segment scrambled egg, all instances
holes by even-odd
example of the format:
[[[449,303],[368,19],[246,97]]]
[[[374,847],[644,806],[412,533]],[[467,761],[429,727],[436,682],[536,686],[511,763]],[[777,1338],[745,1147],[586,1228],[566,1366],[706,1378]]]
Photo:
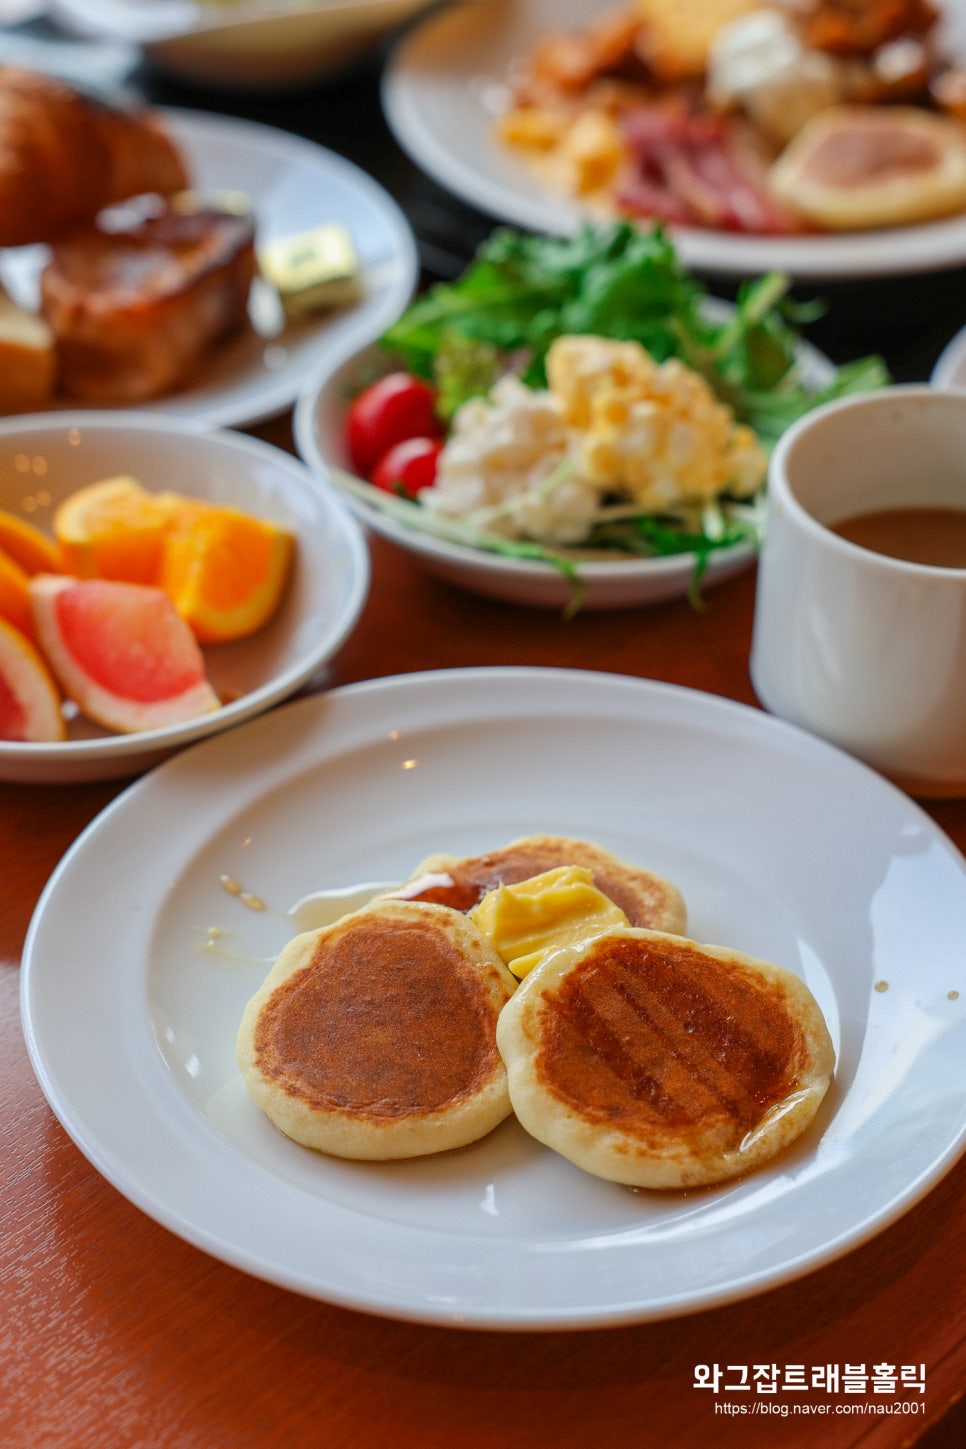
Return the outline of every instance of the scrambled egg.
[[[552,344],[546,364],[550,389],[562,404],[564,421],[577,431],[576,462],[578,472],[598,487],[628,497],[644,511],[657,511],[685,503],[709,501],[726,491],[741,497],[752,496],[764,481],[768,459],[751,428],[735,423],[731,410],[718,400],[703,378],[675,358],[657,364],[640,344],[590,337],[561,337]]]
[[[547,391],[531,389],[510,375],[497,382],[487,398],[472,398],[457,410],[449,437],[439,459],[435,484],[420,494],[421,504],[446,517],[472,517],[479,526],[500,537],[536,539],[554,545],[578,544],[587,536],[599,503],[599,488],[575,476],[570,461],[570,437],[558,401]]]
[[[439,460],[436,483],[421,493],[421,504],[442,516],[466,519],[496,536],[535,540],[555,547],[585,542],[605,500],[616,499],[645,514],[707,503],[724,493],[747,498],[764,482],[768,459],[751,428],[735,423],[731,410],[719,401],[704,379],[677,359],[657,364],[640,344],[586,336],[564,336],[552,343],[547,360],[549,390],[532,390],[510,375],[500,380],[486,398],[473,398],[459,408]]]
[[[511,885],[501,885],[490,891],[470,913],[471,921],[489,938],[506,965],[518,979],[522,979],[551,951],[588,940],[616,926],[629,924],[625,913],[595,886],[591,872],[584,867],[562,866]]]

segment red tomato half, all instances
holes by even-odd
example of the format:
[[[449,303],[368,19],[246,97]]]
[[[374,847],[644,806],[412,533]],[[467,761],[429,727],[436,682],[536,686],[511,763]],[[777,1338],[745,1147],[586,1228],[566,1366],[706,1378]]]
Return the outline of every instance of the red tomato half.
[[[434,483],[437,470],[437,461],[443,445],[439,439],[426,437],[413,437],[396,444],[381,458],[372,473],[371,480],[373,485],[388,492],[404,494],[411,497]]]
[[[397,443],[413,437],[437,437],[443,431],[435,413],[435,396],[430,384],[405,372],[396,372],[385,376],[361,392],[352,403],[347,416],[346,439],[351,462],[357,473],[368,479],[379,460]]]

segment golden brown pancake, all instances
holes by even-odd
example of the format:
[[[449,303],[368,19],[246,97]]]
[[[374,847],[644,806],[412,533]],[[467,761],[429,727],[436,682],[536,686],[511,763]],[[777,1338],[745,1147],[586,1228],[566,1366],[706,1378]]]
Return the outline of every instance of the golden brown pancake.
[[[575,865],[590,869],[596,887],[624,911],[631,925],[672,932],[684,931],[687,911],[681,894],[671,882],[645,869],[628,864],[600,846],[580,839],[546,835],[532,835],[514,840],[500,849],[473,857],[457,857],[440,853],[427,857],[401,887],[388,893],[390,897],[443,903],[462,911],[470,911],[487,893],[502,884],[513,885],[560,866]]]
[[[631,928],[618,928],[589,942],[551,954],[531,972],[501,1014],[496,1038],[508,1070],[511,1101],[519,1121],[536,1138],[593,1174],[629,1185],[652,1188],[683,1188],[738,1176],[771,1158],[807,1128],[827,1090],[834,1066],[834,1053],[822,1013],[802,980],[782,968],[724,948],[700,945],[683,937]]]
[[[345,916],[330,926],[298,936],[282,951],[264,983],[246,1007],[237,1040],[238,1063],[252,1099],[287,1136],[307,1146],[344,1158],[386,1159],[417,1156],[463,1145],[484,1136],[510,1113],[505,1072],[495,1041],[496,1017],[517,984],[487,940],[462,913],[434,904],[382,901]]]

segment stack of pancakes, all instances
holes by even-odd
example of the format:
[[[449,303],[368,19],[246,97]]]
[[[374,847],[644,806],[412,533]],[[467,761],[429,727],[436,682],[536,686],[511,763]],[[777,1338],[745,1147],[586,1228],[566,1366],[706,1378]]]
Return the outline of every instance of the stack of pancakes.
[[[298,936],[286,947],[245,1011],[238,1037],[238,1062],[252,1099],[287,1136],[313,1149],[348,1158],[385,1160],[433,1153],[472,1143],[513,1113],[529,1133],[589,1172],[628,1185],[674,1189],[731,1178],[770,1159],[808,1127],[830,1083],[835,1055],[821,1011],[802,980],[778,966],[685,938],[685,905],[676,886],[585,841],[533,835],[478,857],[432,856],[402,886],[330,926]],[[548,951],[519,985],[490,939],[469,914],[489,892],[565,866],[584,867],[599,891],[620,907],[628,923]]]

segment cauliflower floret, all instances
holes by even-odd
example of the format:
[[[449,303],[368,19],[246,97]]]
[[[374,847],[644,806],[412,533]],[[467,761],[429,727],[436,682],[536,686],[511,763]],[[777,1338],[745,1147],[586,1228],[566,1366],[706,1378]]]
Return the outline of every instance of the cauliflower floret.
[[[552,545],[575,544],[585,539],[600,501],[600,490],[577,475],[573,466],[571,437],[563,419],[560,402],[547,391],[531,389],[510,375],[497,382],[486,399],[476,397],[463,404],[455,414],[450,435],[439,457],[435,485],[420,492],[420,504],[443,516],[468,519],[499,537],[528,539]]]
[[[645,511],[659,511],[683,504],[706,502],[725,492],[750,497],[764,481],[768,458],[750,428],[735,423],[731,410],[719,401],[701,376],[676,359],[657,364],[639,343],[569,335],[555,340],[546,360],[550,390],[560,403],[564,422],[577,431],[576,471],[601,489],[627,496]]]

